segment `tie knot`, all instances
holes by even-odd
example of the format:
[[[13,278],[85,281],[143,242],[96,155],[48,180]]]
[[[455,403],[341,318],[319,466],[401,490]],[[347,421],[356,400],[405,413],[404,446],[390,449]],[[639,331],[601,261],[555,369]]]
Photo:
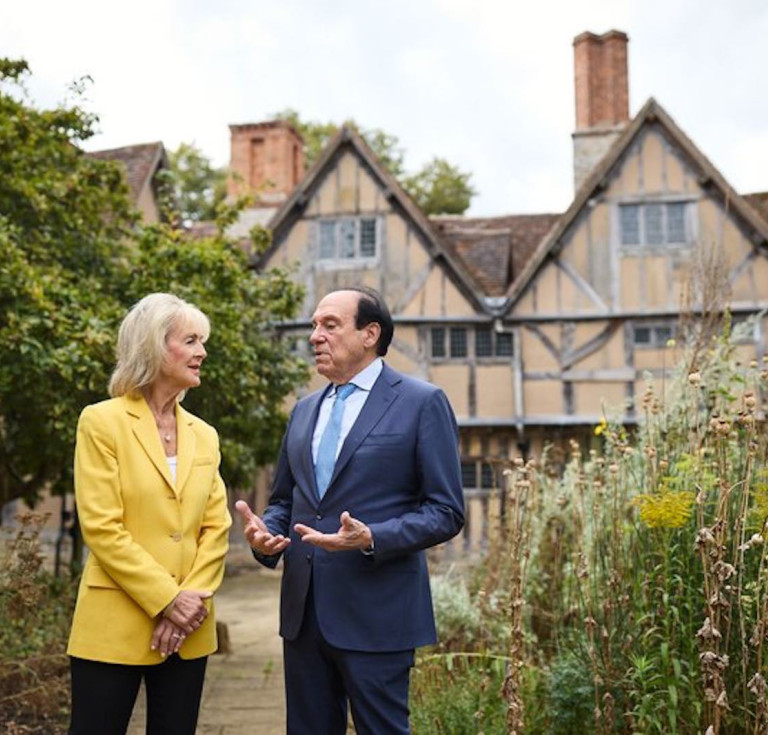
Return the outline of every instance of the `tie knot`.
[[[337,397],[344,402],[346,399],[356,388],[355,384],[349,383],[337,387],[336,392]]]

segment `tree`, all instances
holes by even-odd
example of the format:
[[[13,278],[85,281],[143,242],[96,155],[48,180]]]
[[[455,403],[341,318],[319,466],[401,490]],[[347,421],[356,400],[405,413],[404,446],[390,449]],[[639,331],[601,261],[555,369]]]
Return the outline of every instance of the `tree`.
[[[463,214],[470,205],[472,196],[475,192],[469,182],[472,174],[464,173],[444,159],[435,157],[417,173],[402,180],[402,185],[417,205],[425,212],[431,214]]]
[[[406,175],[404,167],[404,154],[397,137],[378,129],[363,130],[352,119],[346,122],[360,133],[384,167],[396,178],[407,193],[426,214],[463,214],[468,208],[475,191],[470,184],[471,173],[464,173],[444,159],[436,157],[412,175]],[[290,108],[274,115],[291,123],[303,137],[305,145],[305,160],[308,168],[314,163],[340,127],[333,123],[309,122],[302,120],[298,112]]]
[[[116,165],[85,156],[77,145],[92,135],[95,118],[78,108],[39,111],[24,102],[23,79],[29,70],[25,61],[0,60],[0,343],[4,355],[0,363],[0,504],[19,496],[33,501],[43,488],[61,489],[71,483],[72,449],[78,412],[87,403],[102,397],[112,351],[111,331],[122,308],[110,287],[127,267],[126,239],[135,220],[123,175]]]
[[[71,491],[74,438],[78,415],[85,405],[106,397],[106,384],[113,365],[117,328],[128,307],[151,290],[173,291],[208,313],[212,321],[211,356],[204,367],[204,384],[187,397],[190,408],[219,429],[226,479],[232,484],[248,483],[256,466],[273,460],[285,421],[283,399],[307,374],[272,331],[272,323],[292,318],[302,296],[285,271],[275,270],[254,276],[242,251],[222,234],[235,216],[235,209],[221,207],[218,235],[197,241],[168,224],[141,226],[131,206],[121,166],[85,155],[78,145],[92,134],[95,119],[76,107],[39,112],[25,101],[21,84],[28,69],[25,62],[0,60],[0,343],[4,354],[0,364],[0,504],[21,496],[33,503],[43,490]]]
[[[218,207],[225,201],[227,175],[226,168],[214,168],[210,161],[194,143],[182,143],[174,150],[169,153],[170,174],[169,181],[173,191],[178,212],[183,222],[187,223],[216,219]]]
[[[291,280],[289,272],[278,268],[255,274],[249,270],[245,251],[224,236],[225,225],[222,221],[218,235],[196,240],[166,224],[158,224],[144,229],[138,238],[138,249],[127,293],[132,303],[151,291],[169,291],[195,304],[207,314],[212,324],[212,333],[206,346],[209,356],[203,366],[201,387],[189,392],[183,403],[193,412],[213,424],[219,430],[223,460],[223,475],[228,486],[243,487],[252,483],[257,468],[275,460],[285,425],[284,401],[287,395],[308,378],[307,366],[292,355],[286,342],[278,337],[273,325],[295,316],[303,297],[303,289]],[[254,236],[256,250],[269,245],[269,234],[259,227]]]

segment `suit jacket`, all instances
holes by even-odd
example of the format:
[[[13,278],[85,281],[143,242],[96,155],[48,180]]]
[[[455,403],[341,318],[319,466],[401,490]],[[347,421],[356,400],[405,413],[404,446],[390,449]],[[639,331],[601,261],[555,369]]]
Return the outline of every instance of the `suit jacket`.
[[[152,412],[144,399],[124,396],[86,407],[79,418],[75,456],[75,496],[81,529],[90,553],[84,567],[69,641],[68,654],[81,658],[121,664],[152,664],[162,662],[160,654],[149,647],[158,616],[182,589],[216,590],[222,581],[231,519],[227,508],[226,491],[218,470],[220,455],[217,431],[179,406],[176,410],[178,458],[177,483],[173,483]],[[215,615],[210,614],[200,628],[186,639],[179,653],[184,658],[196,658],[216,651]]]
[[[282,444],[270,501],[263,517],[271,532],[291,536],[291,544],[284,553],[280,632],[287,640],[295,639],[301,627],[308,590],[312,587],[318,623],[325,639],[337,648],[362,651],[400,651],[435,642],[436,636],[426,561],[424,550],[456,535],[465,521],[456,420],[443,392],[429,384],[403,375],[385,365],[344,442],[329,485],[322,501],[317,494],[311,444],[320,405],[330,386],[299,401],[293,410]],[[302,542],[292,527],[299,522],[329,533],[337,532],[343,510],[370,526],[376,548],[370,557],[358,550],[329,552]],[[259,558],[267,566],[277,565],[278,556]]]

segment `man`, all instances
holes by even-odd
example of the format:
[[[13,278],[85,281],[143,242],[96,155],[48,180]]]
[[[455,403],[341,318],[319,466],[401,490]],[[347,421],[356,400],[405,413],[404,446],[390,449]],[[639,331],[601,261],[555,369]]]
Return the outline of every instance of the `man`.
[[[288,735],[342,735],[346,732],[348,699],[358,735],[408,733],[408,684],[416,647],[436,642],[436,636],[424,549],[456,536],[465,521],[456,422],[445,395],[435,387],[396,372],[382,362],[394,333],[391,316],[380,294],[367,288],[353,288],[329,293],[316,307],[311,338],[318,372],[331,382],[327,387],[300,400],[294,408],[282,444],[269,504],[262,518],[256,517],[242,500],[236,505],[245,522],[245,535],[260,562],[272,568],[284,556],[280,632],[283,636]]]

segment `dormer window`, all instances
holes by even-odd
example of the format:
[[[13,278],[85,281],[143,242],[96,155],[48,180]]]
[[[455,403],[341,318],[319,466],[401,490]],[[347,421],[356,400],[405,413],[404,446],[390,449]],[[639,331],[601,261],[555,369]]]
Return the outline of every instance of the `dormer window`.
[[[379,219],[374,217],[343,217],[345,218],[322,219],[318,221],[318,238],[319,244],[318,251],[319,259],[323,261],[339,261],[368,260],[375,259],[379,253],[381,237],[381,225]]]
[[[626,250],[645,247],[650,248],[667,245],[684,245],[693,241],[693,228],[691,223],[694,204],[691,202],[676,201],[672,202],[659,202],[627,203],[619,205],[619,224],[621,245]]]

